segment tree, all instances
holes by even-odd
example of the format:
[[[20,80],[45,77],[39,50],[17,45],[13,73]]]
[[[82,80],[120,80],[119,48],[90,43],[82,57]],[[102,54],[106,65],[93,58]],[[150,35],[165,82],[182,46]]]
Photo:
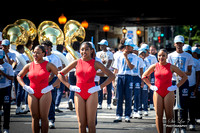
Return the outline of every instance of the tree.
[[[194,26],[186,25],[182,25],[184,26],[179,26],[176,28],[175,35],[183,35],[185,39],[185,43],[188,44],[189,44],[189,34],[191,31],[191,44],[194,45],[195,43],[199,43],[200,41],[200,25],[192,25]],[[192,27],[192,29],[190,32],[190,27]]]

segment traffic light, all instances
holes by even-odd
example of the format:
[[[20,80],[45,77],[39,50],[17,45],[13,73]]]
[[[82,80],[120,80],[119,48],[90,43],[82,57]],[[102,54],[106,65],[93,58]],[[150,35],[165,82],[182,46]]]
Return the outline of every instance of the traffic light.
[[[191,24],[189,30],[190,31],[192,31],[193,30],[193,26]]]
[[[164,33],[160,33],[162,34],[159,36],[164,37]]]
[[[161,43],[161,38],[162,37],[158,36],[158,43]]]

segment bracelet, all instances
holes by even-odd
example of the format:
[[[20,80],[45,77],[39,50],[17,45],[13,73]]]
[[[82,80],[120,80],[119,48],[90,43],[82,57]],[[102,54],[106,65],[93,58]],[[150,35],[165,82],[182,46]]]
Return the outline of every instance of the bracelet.
[[[58,73],[61,74],[63,76],[65,75],[61,72]]]
[[[146,76],[141,79],[149,78],[150,77]]]
[[[22,76],[18,74],[17,76],[18,76],[23,79],[23,76]]]

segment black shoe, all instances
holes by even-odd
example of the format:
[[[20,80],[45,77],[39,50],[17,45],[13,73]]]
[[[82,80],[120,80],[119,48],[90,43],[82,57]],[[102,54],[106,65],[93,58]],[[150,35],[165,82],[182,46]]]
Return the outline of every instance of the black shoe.
[[[70,100],[68,104],[69,104],[69,108],[72,112],[73,108],[73,104]]]
[[[58,108],[57,106],[55,109],[56,112],[60,113],[64,112]]]
[[[113,105],[116,106],[117,106],[117,98],[114,98],[113,101]]]

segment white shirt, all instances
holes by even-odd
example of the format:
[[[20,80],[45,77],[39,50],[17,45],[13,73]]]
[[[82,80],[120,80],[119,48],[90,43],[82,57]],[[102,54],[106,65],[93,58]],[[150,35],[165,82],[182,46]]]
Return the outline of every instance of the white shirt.
[[[10,60],[12,60],[16,62],[17,61],[16,58],[16,54],[14,53],[8,52],[7,54]],[[5,56],[4,61],[7,62],[8,62],[7,56]]]
[[[10,76],[14,76],[14,74],[12,66],[8,63],[4,62],[6,63],[0,64],[0,68],[5,74]],[[11,80],[7,79],[5,76],[1,75],[0,76],[0,88],[4,88],[10,86],[11,84]]]
[[[194,86],[196,83],[196,72],[199,71],[200,71],[200,61],[194,58],[193,57],[194,64],[192,66],[192,71],[190,76],[188,76],[189,86]]]
[[[73,56],[68,52],[66,55],[66,57],[69,63],[73,62],[75,60]],[[75,51],[77,54],[79,58],[81,58],[81,54],[79,52]],[[74,67],[71,71],[70,69],[70,72],[75,72],[76,70]],[[69,73],[68,72],[68,74],[69,74]]]
[[[114,53],[113,56],[113,60],[114,60],[121,54],[119,53],[124,53],[122,51],[118,51]]]
[[[125,58],[122,52],[118,57],[119,58],[116,58],[114,62],[112,67],[116,69],[118,69],[118,75],[124,75],[128,74],[126,75],[131,75],[133,74],[133,70],[130,69],[127,64],[125,60]],[[131,53],[127,55],[128,58],[132,65],[134,65],[136,68],[138,58],[137,55]]]
[[[149,56],[145,58],[149,59],[148,60],[150,64],[150,65],[155,64],[158,62],[156,56],[154,55],[149,54]]]
[[[51,55],[43,57],[43,59],[53,64],[58,68],[58,67],[62,67],[62,63],[59,57],[54,54],[51,54]]]
[[[107,62],[103,65],[106,66],[107,66],[107,64],[109,60],[113,60],[113,53],[108,50],[109,51],[103,52],[105,51],[100,51],[96,53],[96,56],[102,60],[102,62],[105,61]]]
[[[192,66],[193,64],[193,58],[189,53],[185,52],[181,53],[177,53],[176,51],[173,52],[168,55],[168,57],[167,62],[172,64],[176,66],[181,70],[184,72],[187,72],[188,66]],[[176,75],[174,72],[172,79],[172,80],[176,80]],[[179,81],[181,78],[182,77],[179,77]]]
[[[151,65],[148,59],[149,58],[146,58],[142,61],[144,61],[144,65],[143,72],[144,73]]]
[[[16,58],[17,60],[17,65],[15,69],[15,72],[18,72],[22,70],[24,66],[22,65],[20,61]],[[29,59],[26,54],[22,54],[20,53],[27,63],[28,60],[29,62]]]
[[[143,75],[140,75],[140,68],[144,68],[145,66],[143,59],[137,56],[138,57],[137,64],[135,68],[133,68],[133,76],[137,76],[141,77]]]

